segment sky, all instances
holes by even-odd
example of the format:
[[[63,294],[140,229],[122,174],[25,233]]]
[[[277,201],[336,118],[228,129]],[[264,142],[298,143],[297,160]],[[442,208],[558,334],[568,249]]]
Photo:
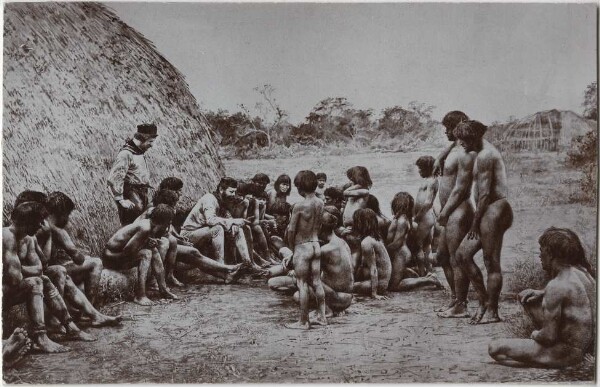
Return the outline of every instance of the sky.
[[[183,73],[192,92],[203,109],[239,111],[239,103],[248,106],[252,114],[260,96],[253,88],[266,84],[271,84],[280,107],[289,113],[290,123],[299,124],[318,102],[329,97],[345,97],[358,109],[372,108],[377,114],[384,108],[398,105],[406,107],[411,100],[435,105],[434,118],[440,120],[449,110],[463,110],[472,118],[488,124],[495,120],[504,121],[510,116],[521,117],[540,111],[554,108],[582,112],[583,93],[587,85],[597,79],[596,4],[463,4],[433,3],[327,4],[304,3],[288,4],[261,3],[249,4],[219,3],[107,3],[121,19],[150,39],[164,56]]]

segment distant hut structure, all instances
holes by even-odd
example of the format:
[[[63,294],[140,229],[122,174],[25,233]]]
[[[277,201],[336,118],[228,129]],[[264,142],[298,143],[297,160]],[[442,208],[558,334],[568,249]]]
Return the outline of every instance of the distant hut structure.
[[[4,8],[4,68],[3,155],[5,219],[17,194],[26,189],[49,191],[60,190],[71,196],[77,205],[72,228],[77,238],[95,254],[99,254],[109,237],[118,227],[117,211],[106,185],[106,178],[115,156],[127,137],[135,132],[136,125],[143,122],[152,122],[158,125],[160,137],[148,155],[153,185],[168,176],[177,176],[185,180],[184,195],[196,199],[204,193],[213,189],[224,171],[216,149],[211,139],[210,129],[181,73],[163,57],[147,39],[123,22],[109,8],[97,3],[64,3],[7,3]]]
[[[597,125],[595,121],[586,119],[571,111],[561,111],[555,109],[536,113],[516,121],[506,127],[501,143],[503,148],[517,150],[540,151],[561,151],[571,146],[572,139],[596,129]]]

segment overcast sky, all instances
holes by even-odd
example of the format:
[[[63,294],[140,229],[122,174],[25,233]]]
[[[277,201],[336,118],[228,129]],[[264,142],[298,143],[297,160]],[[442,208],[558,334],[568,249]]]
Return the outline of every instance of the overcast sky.
[[[329,97],[347,97],[357,108],[373,108],[377,113],[383,108],[396,105],[406,106],[412,100],[435,105],[434,117],[440,120],[446,111],[458,109],[485,123],[505,119],[512,115],[519,117],[550,108],[567,109],[581,113],[584,87],[596,79],[596,7],[591,4],[316,4],[108,3],[122,19],[155,43],[158,50],[184,74],[193,94],[204,109],[238,111],[240,102],[252,108],[259,98],[253,87],[268,83],[276,89],[275,94],[282,108],[289,112],[291,123],[299,123],[320,100]]]

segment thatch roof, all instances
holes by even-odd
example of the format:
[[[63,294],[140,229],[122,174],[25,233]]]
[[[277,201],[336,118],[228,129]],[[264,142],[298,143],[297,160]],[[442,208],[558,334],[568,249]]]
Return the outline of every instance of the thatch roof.
[[[503,146],[514,149],[533,150],[543,150],[556,151],[570,147],[573,138],[586,134],[588,131],[597,129],[597,124],[595,121],[586,119],[571,111],[561,111],[555,109],[536,113],[518,120],[510,124],[504,129],[503,138]]]
[[[116,153],[126,138],[132,135],[138,123],[153,122],[157,124],[160,136],[148,155],[153,185],[171,174],[184,180],[184,194],[196,198],[214,187],[218,178],[223,174],[223,167],[210,137],[209,127],[183,77],[143,36],[120,20],[113,12],[102,5],[93,3],[7,3],[4,8],[4,121],[3,134],[4,202],[12,203],[19,192],[25,189],[35,189],[47,191],[61,190],[75,199],[78,209],[74,216],[75,233],[97,254],[108,238],[118,227],[117,212],[106,185],[106,177]]]

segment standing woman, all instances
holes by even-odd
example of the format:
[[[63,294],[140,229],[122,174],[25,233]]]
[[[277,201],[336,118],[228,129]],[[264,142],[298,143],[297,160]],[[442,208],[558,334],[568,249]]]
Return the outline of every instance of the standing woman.
[[[267,205],[267,214],[272,215],[271,207],[277,202],[287,203],[287,199],[291,192],[291,177],[285,174],[281,174],[276,180],[274,184],[274,190],[269,191],[269,195]]]

